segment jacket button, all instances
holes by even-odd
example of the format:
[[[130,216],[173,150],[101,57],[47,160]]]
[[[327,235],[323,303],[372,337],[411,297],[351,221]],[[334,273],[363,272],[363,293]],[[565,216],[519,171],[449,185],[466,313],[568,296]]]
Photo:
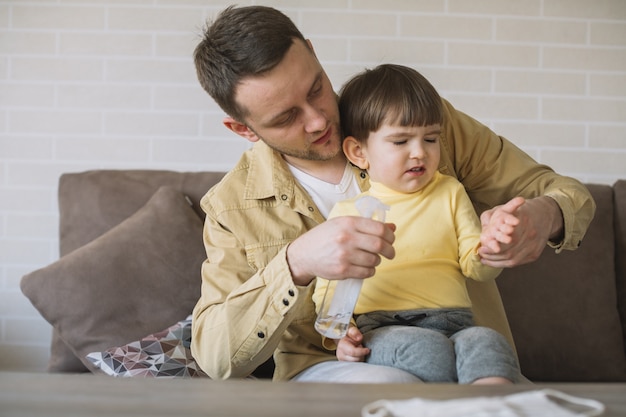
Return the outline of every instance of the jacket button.
[[[292,298],[295,294],[294,290],[290,289],[288,292],[288,293]]]
[[[288,197],[286,194],[282,194],[281,197],[282,200],[285,201],[289,198]]]
[[[308,207],[308,209],[310,212],[314,212],[314,208],[312,207]]]
[[[289,304],[289,300],[285,299],[282,300],[282,301],[285,306],[288,306]]]
[[[263,331],[259,331],[257,334],[258,337],[262,339],[266,336],[265,335]]]
[[[364,179],[366,178],[366,174],[363,172],[361,172],[360,175],[361,178]]]

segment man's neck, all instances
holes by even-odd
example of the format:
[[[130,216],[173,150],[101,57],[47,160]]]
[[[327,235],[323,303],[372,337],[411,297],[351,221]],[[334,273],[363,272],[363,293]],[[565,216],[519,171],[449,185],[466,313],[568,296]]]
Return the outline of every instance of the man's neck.
[[[286,161],[295,168],[323,181],[333,184],[339,184],[343,177],[346,165],[346,157],[341,153],[331,160],[324,161],[306,160],[290,158],[285,158]]]

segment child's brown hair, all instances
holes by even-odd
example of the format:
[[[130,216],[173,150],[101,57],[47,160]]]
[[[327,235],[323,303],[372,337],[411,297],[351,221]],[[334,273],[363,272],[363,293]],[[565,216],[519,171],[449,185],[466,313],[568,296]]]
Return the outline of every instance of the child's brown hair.
[[[416,70],[405,66],[390,64],[383,64],[373,69],[364,71],[347,82],[340,91],[339,105],[341,125],[344,137],[352,136],[361,141],[366,140],[370,133],[378,130],[385,123],[396,124],[403,126],[427,126],[435,124],[441,124],[443,119],[443,111],[441,98],[432,84]]]

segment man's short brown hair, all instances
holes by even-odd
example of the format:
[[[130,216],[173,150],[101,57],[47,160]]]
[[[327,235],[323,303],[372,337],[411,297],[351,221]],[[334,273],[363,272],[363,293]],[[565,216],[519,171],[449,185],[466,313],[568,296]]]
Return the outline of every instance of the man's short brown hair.
[[[198,78],[201,85],[225,112],[238,121],[243,122],[247,111],[235,102],[235,90],[240,81],[245,77],[259,75],[272,69],[280,63],[295,40],[307,41],[287,15],[273,8],[261,6],[236,7],[232,6],[222,11],[204,30],[203,38],[194,51],[194,61]]]

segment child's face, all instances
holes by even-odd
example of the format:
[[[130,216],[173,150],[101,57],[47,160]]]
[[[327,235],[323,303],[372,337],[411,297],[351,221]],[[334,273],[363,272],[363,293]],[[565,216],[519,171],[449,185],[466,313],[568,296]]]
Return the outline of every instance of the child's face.
[[[366,167],[360,167],[367,169],[372,180],[381,183],[398,192],[411,193],[419,190],[426,186],[433,177],[438,167],[440,159],[440,151],[439,136],[441,132],[439,124],[422,127],[407,127],[385,124],[378,131],[370,133],[368,139],[362,146],[362,151]]]

